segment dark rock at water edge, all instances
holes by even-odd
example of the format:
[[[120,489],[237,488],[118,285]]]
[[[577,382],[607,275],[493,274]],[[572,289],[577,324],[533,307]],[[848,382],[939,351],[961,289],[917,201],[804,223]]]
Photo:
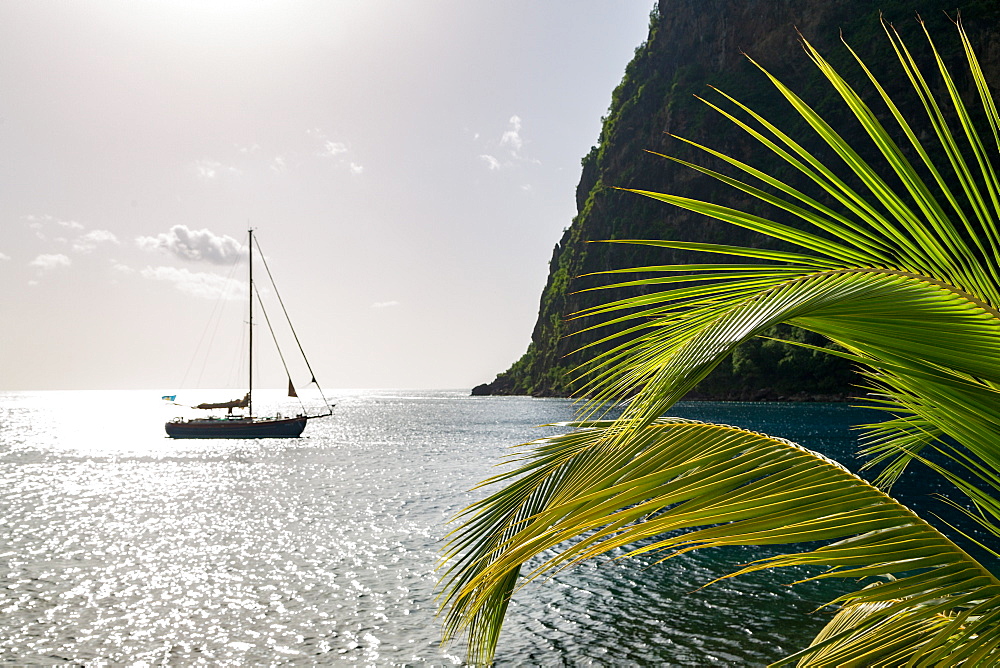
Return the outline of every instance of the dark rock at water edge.
[[[744,54],[750,55],[792,88],[864,154],[871,145],[854,118],[799,47],[797,29],[852,83],[867,80],[840,41],[840,35],[857,50],[911,120],[924,114],[892,52],[879,21],[880,12],[897,27],[912,50],[926,55],[926,40],[914,15],[919,13],[946,59],[955,59],[954,75],[963,71],[961,51],[949,15],[955,16],[955,0],[886,0],[877,4],[866,0],[662,0],[651,12],[649,38],[640,45],[614,93],[598,142],[584,158],[576,196],[578,213],[555,246],[530,346],[523,356],[493,381],[476,387],[473,394],[528,394],[538,396],[566,396],[574,391],[567,374],[595,351],[573,352],[611,331],[579,332],[592,323],[566,319],[567,314],[626,295],[609,291],[579,292],[614,281],[591,273],[617,268],[714,261],[711,256],[632,245],[588,243],[603,240],[656,238],[736,245],[780,247],[754,233],[613,188],[623,187],[679,194],[774,217],[775,211],[714,180],[648,152],[666,153],[726,171],[666,133],[697,141],[795,183],[791,170],[730,122],[694,98],[694,94],[719,101],[709,84],[745,103],[800,140],[813,136]],[[715,399],[842,398],[857,394],[858,379],[842,359],[778,343],[752,340],[699,384],[691,398]],[[992,0],[972,0],[958,5],[988,80],[1000,83],[1000,4]],[[775,335],[825,345],[798,330],[785,327]],[[807,147],[829,160],[829,152],[803,141]],[[973,83],[959,74],[960,83],[971,96]]]

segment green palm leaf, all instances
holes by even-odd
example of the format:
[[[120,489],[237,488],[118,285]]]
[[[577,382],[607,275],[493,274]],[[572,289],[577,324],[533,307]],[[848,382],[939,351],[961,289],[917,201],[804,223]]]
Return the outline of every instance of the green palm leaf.
[[[501,619],[494,613],[497,600],[506,602],[517,585],[549,572],[639,542],[628,554],[655,553],[666,559],[691,550],[724,545],[770,545],[794,542],[835,541],[820,548],[770,557],[747,565],[733,576],[767,568],[808,565],[828,569],[812,578],[878,578],[880,583],[837,600],[849,606],[874,605],[860,624],[851,624],[825,642],[838,644],[837,657],[868,650],[869,630],[937,629],[944,614],[950,621],[962,617],[961,632],[948,634],[949,652],[960,652],[967,643],[1000,634],[1000,627],[967,614],[985,601],[1000,604],[1000,581],[918,516],[834,462],[787,441],[725,426],[662,417],[636,432],[627,444],[611,444],[607,437],[615,422],[578,423],[582,430],[536,442],[523,467],[492,480],[497,483],[520,475],[516,481],[467,510],[468,523],[454,535],[448,553],[457,559],[447,574],[448,635],[470,632],[470,662],[489,662]],[[557,552],[521,579],[519,573],[523,563],[552,549]]]
[[[982,141],[945,63],[930,44],[941,87],[930,84],[894,29],[885,32],[926,114],[936,148],[921,143],[918,133],[855,52],[851,51],[889,114],[886,121],[803,39],[805,51],[851,112],[882,159],[873,166],[801,98],[762,67],[763,74],[837,160],[826,164],[800,142],[729,95],[712,107],[794,169],[806,186],[793,185],[703,145],[687,143],[728,165],[739,177],[670,158],[774,207],[786,222],[690,198],[638,190],[632,192],[772,237],[795,249],[778,251],[665,240],[624,241],[753,260],[741,262],[630,268],[608,273],[625,279],[609,288],[644,288],[639,296],[623,298],[573,315],[590,323],[584,331],[609,331],[592,344],[602,351],[580,370],[590,400],[574,432],[536,442],[519,467],[486,482],[507,485],[468,509],[449,542],[443,592],[447,637],[467,631],[472,662],[491,661],[510,595],[525,582],[613,550],[671,556],[712,546],[809,543],[805,548],[750,563],[733,575],[786,566],[823,566],[826,570],[809,578],[861,578],[858,590],[833,601],[842,608],[810,647],[786,659],[805,665],[982,665],[996,663],[1000,654],[1000,583],[989,570],[884,492],[912,462],[924,464],[947,480],[965,501],[947,500],[994,537],[1000,536],[1000,239],[1000,181],[993,166],[1000,144],[1000,115],[961,25],[957,28],[993,143]],[[787,441],[729,427],[661,417],[738,346],[783,322],[817,333],[840,346],[831,352],[863,366],[871,403],[891,417],[868,428],[866,451],[883,471],[872,486],[833,462]],[[630,399],[619,419],[597,420],[610,402]],[[522,564],[552,550],[542,564],[522,576]],[[948,110],[932,94],[944,89]],[[907,151],[895,143],[894,136],[906,138]],[[995,555],[995,547],[970,538]]]

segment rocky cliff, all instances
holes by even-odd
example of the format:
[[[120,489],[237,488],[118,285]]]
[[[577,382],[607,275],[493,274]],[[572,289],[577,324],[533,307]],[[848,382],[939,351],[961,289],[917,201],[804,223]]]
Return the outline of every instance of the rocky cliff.
[[[666,153],[705,162],[704,154],[696,155],[666,133],[680,135],[748,161],[781,177],[789,177],[788,168],[761,154],[759,145],[693,96],[713,97],[711,85],[741,100],[785,129],[799,127],[799,121],[744,54],[750,55],[792,87],[847,137],[863,141],[856,123],[807,58],[798,42],[800,32],[837,68],[857,82],[861,73],[840,40],[841,34],[888,85],[890,94],[915,113],[918,109],[879,23],[880,12],[901,31],[912,49],[921,51],[926,41],[915,18],[918,13],[925,20],[938,48],[952,57],[960,53],[950,17],[957,16],[955,0],[887,0],[876,4],[868,0],[661,0],[651,13],[648,41],[638,47],[611,102],[597,145],[583,158],[581,177],[576,193],[578,213],[554,249],[531,343],[525,354],[492,382],[475,388],[473,394],[523,394],[561,396],[573,393],[568,372],[591,353],[575,351],[598,336],[581,330],[586,324],[565,316],[617,296],[607,291],[579,292],[611,280],[590,274],[608,269],[699,261],[690,254],[639,246],[587,242],[616,239],[662,238],[742,245],[768,244],[740,229],[613,188],[626,187],[672,193],[752,210],[761,205],[709,178],[650,153]],[[852,392],[853,373],[839,358],[761,339],[745,345],[696,389],[695,397],[725,399],[841,399]],[[1000,83],[1000,4],[993,0],[973,0],[960,5],[962,19],[975,45],[989,80]],[[773,333],[782,338],[804,338],[822,344],[809,334],[786,327]]]

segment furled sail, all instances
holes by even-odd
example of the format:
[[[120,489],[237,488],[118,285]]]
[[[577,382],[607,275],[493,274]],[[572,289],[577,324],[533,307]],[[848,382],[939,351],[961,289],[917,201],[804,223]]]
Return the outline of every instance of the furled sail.
[[[227,402],[215,403],[204,403],[196,405],[195,408],[200,409],[221,409],[246,408],[249,403],[250,395],[248,392],[242,399],[238,399]]]

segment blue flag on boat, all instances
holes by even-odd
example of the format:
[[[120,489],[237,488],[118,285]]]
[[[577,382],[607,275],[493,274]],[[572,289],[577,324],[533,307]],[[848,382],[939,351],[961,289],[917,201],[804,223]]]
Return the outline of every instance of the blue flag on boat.
[[[163,397],[162,395],[162,400],[171,402],[175,401],[176,397],[176,395],[164,395]]]

